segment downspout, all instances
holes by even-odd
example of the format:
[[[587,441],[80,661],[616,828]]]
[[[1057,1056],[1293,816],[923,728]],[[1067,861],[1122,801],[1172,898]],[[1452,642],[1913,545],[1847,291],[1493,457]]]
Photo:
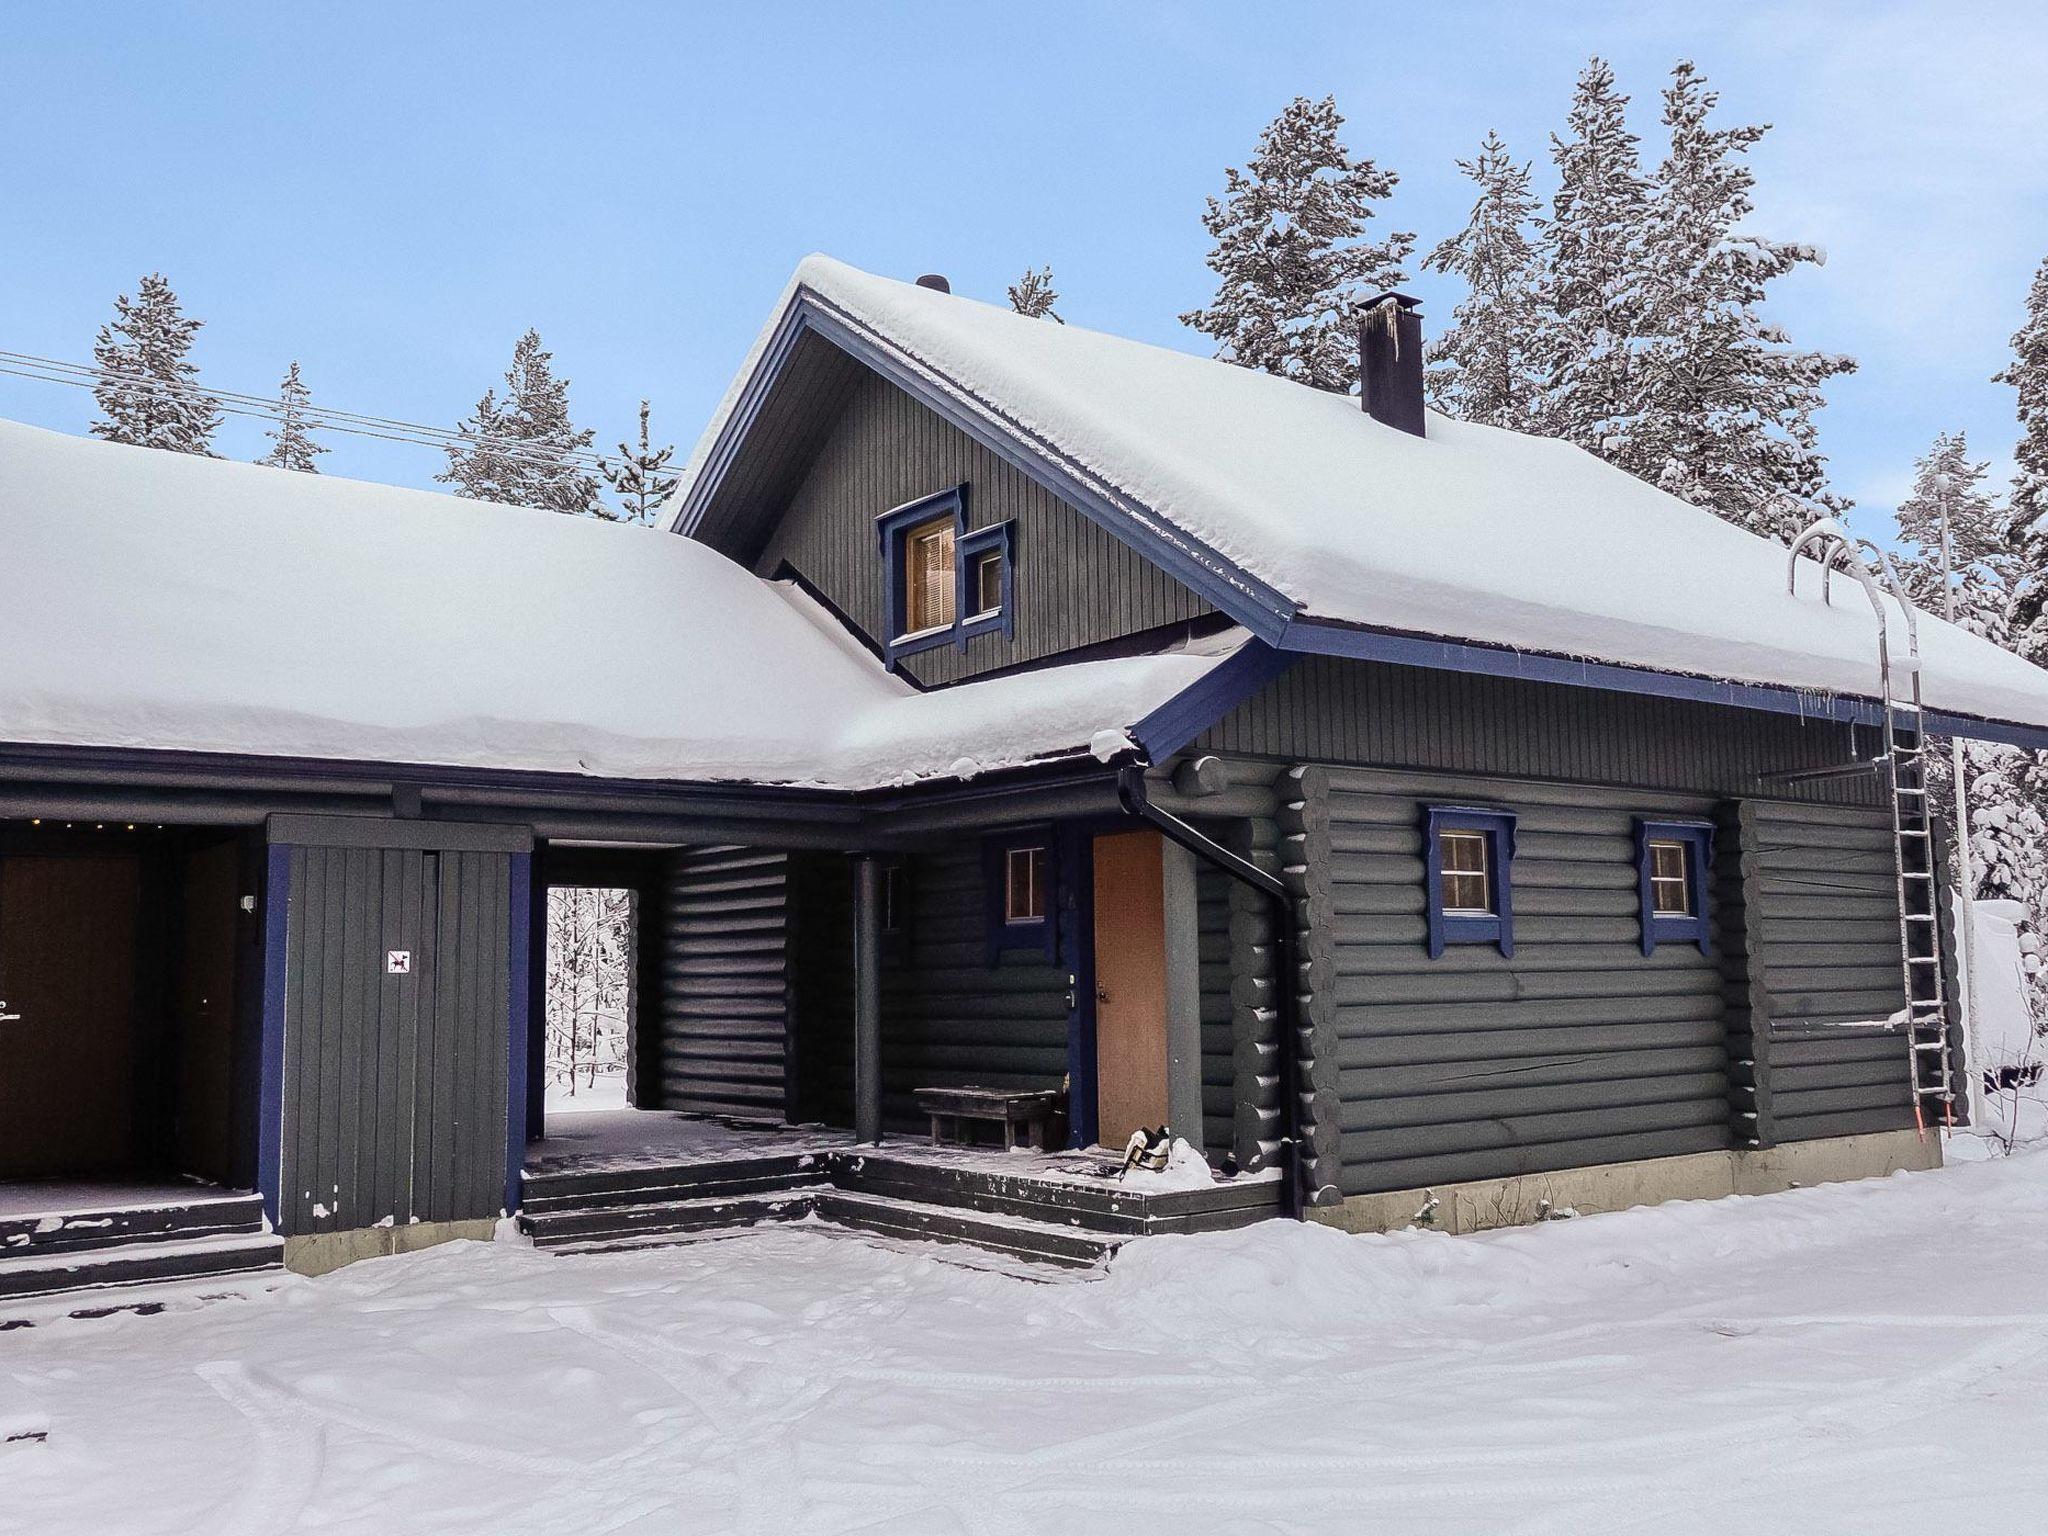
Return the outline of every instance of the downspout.
[[[1125,812],[1156,827],[1166,837],[1266,898],[1273,914],[1281,1095],[1280,1151],[1283,1189],[1282,1214],[1299,1221],[1305,1214],[1302,1172],[1298,1051],[1299,984],[1294,899],[1281,879],[1238,855],[1182,819],[1149,803],[1143,767],[1129,766],[1118,774],[1118,798]]]

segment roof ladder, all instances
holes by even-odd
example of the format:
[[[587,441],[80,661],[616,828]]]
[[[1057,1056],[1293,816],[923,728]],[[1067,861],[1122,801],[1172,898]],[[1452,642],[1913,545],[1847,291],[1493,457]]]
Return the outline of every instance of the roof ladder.
[[[1909,1077],[1916,1125],[1925,1139],[1929,1105],[1938,1105],[1941,1124],[1953,1125],[1955,1088],[1938,906],[1940,894],[1926,756],[1926,725],[1916,611],[1888,555],[1865,542],[1859,545],[1835,519],[1824,518],[1809,526],[1793,543],[1787,589],[1796,594],[1801,555],[1810,553],[1821,569],[1823,601],[1830,600],[1831,576],[1839,569],[1861,585],[1878,619],[1878,663],[1884,743],[1878,762],[1890,808],[1905,1007],[1894,1021],[1904,1023],[1908,1044]],[[1907,655],[1896,662],[1891,653],[1889,594],[1906,625]]]

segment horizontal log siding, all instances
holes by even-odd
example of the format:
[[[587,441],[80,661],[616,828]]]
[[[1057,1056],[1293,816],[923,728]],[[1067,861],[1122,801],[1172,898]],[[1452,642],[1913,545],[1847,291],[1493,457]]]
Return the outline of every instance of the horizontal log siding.
[[[1723,976],[1716,960],[1680,943],[1641,954],[1632,818],[1707,815],[1714,803],[1690,797],[1311,766],[1298,774],[1313,1046],[1334,1077],[1341,1192],[1351,1194],[1724,1148],[1731,1144]],[[1516,953],[1509,959],[1490,946],[1460,945],[1431,961],[1426,950],[1422,807],[1443,800],[1504,806],[1518,813],[1519,854],[1513,869]]]
[[[665,1108],[780,1120],[786,1115],[785,1063],[788,1027],[787,854],[753,849],[713,848],[681,851],[668,861],[661,905],[659,1038],[653,1056],[659,1067],[659,1104]]]
[[[1888,1029],[1839,1029],[1840,1024],[1884,1020],[1904,1006],[1891,831],[1887,813],[1753,800],[1741,807],[1744,882],[1751,936],[1770,1019],[1766,1050],[1771,1140],[1792,1141],[1904,1128],[1913,1124],[1905,1035]]]
[[[884,939],[882,976],[882,1077],[884,1125],[899,1131],[924,1130],[912,1096],[917,1087],[974,1085],[1020,1089],[1059,1088],[1067,1072],[1068,973],[1036,952],[1006,951],[992,965],[987,955],[984,882],[978,845],[906,858],[899,895],[905,910],[900,932]],[[847,860],[819,858],[803,863],[797,959],[798,1066],[805,1116],[841,1125],[850,1122],[851,1027],[851,877]]]
[[[1015,519],[1015,636],[977,635],[964,651],[948,646],[905,658],[905,673],[926,684],[943,683],[1207,614],[1213,610],[1173,578],[885,380],[870,373],[850,399],[753,567],[770,575],[786,563],[825,595],[874,643],[884,640],[884,575],[875,529],[876,516],[915,499],[965,484],[969,530]]]
[[[1771,795],[1817,802],[1881,805],[1874,777],[1818,782],[1794,788],[1763,786],[1760,774],[1840,763],[1852,755],[1848,726],[1778,714],[1586,688],[1313,656],[1300,662],[1201,736],[1198,749],[1303,762],[1346,763],[1676,790],[1720,796]]]
[[[1202,1146],[1213,1162],[1235,1152],[1236,1044],[1233,1027],[1232,887],[1239,883],[1210,863],[1197,862],[1197,880],[1201,1022]]]

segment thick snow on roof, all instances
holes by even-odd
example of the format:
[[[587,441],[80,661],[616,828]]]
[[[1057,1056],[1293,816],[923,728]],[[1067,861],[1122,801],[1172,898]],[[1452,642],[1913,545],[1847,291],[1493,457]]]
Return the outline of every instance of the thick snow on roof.
[[[860,788],[966,774],[1089,749],[1103,732],[1119,734],[1215,666],[1223,650],[1116,659],[920,694],[893,678],[803,597],[758,578],[699,543],[664,533],[384,486],[96,442],[0,421],[0,742],[262,754],[698,781],[742,780]]]
[[[1233,366],[869,275],[816,255],[800,264],[779,312],[803,289],[1151,513],[1294,600],[1309,618],[1700,676],[1864,696],[1876,695],[1875,616],[1855,586],[1837,582],[1833,606],[1823,604],[1813,570],[1797,598],[1786,593],[1786,552],[1562,443],[1430,416],[1425,439],[1378,424],[1352,400]],[[1920,621],[1928,705],[1983,718],[2048,726],[2048,673],[1926,615]],[[713,422],[693,463],[699,466],[738,393]]]

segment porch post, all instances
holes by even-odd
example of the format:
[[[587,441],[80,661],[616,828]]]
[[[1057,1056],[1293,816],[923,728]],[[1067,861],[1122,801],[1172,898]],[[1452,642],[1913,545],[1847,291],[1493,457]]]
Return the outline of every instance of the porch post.
[[[881,987],[880,982],[882,902],[882,867],[872,855],[860,855],[854,861],[854,1128],[857,1142],[878,1143],[881,1139]]]

